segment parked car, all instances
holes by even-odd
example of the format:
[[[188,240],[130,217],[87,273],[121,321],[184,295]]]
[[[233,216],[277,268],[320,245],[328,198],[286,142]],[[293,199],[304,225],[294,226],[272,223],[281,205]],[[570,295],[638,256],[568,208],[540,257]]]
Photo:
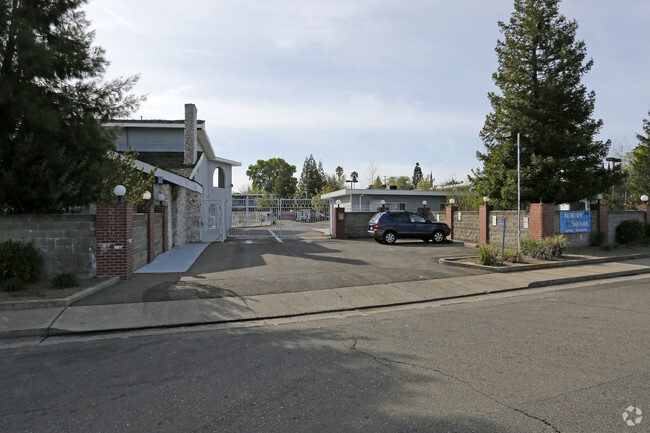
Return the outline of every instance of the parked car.
[[[368,233],[373,235],[375,240],[381,243],[392,244],[399,238],[419,238],[426,242],[432,240],[437,243],[442,242],[450,233],[450,229],[445,223],[433,222],[423,216],[416,213],[405,211],[389,211],[376,213],[369,222],[368,227]]]

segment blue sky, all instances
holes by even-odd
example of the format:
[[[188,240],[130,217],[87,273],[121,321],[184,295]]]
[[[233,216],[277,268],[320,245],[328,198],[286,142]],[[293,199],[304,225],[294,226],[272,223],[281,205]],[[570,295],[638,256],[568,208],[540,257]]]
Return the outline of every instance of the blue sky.
[[[512,0],[468,0],[456,2],[430,0],[186,0],[182,2],[162,2],[158,0],[92,0],[84,7],[96,33],[95,43],[105,48],[111,64],[106,78],[142,74],[135,92],[149,97],[133,118],[158,119],[182,119],[184,103],[195,103],[218,156],[243,162],[233,172],[234,191],[250,183],[244,171],[257,160],[280,157],[297,166],[298,177],[305,158],[312,153],[330,174],[340,164],[348,174],[356,170],[364,187],[372,165],[379,176],[411,176],[416,162],[439,183],[454,177],[462,181],[479,164],[474,155],[484,149],[478,135],[490,107],[486,94],[496,90],[491,77],[498,65],[494,49],[500,35],[496,21],[508,20],[513,9]],[[605,121],[599,139],[612,139],[616,151],[633,148],[650,107],[650,55],[650,3],[646,0],[565,0],[559,5],[562,14],[579,22],[578,35],[596,64],[582,82],[597,94],[595,116]]]

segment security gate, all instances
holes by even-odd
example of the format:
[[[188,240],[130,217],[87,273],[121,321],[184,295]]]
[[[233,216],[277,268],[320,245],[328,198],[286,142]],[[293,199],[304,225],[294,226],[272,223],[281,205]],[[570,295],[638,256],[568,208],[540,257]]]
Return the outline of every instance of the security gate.
[[[330,217],[332,210],[332,201],[321,199],[269,199],[259,197],[252,206],[248,202],[245,207],[234,198],[232,208],[232,224],[227,237],[244,239],[267,238],[272,237],[277,239],[289,237],[330,237],[332,221]]]

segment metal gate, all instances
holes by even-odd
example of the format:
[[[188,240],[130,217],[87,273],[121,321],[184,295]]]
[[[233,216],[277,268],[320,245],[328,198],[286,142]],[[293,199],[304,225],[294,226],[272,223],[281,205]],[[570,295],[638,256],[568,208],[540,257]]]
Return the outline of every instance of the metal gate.
[[[252,206],[243,207],[233,199],[231,227],[227,237],[244,239],[267,238],[272,237],[277,239],[291,237],[330,237],[332,221],[330,217],[332,210],[332,201],[321,199],[276,199],[258,198],[256,203]]]

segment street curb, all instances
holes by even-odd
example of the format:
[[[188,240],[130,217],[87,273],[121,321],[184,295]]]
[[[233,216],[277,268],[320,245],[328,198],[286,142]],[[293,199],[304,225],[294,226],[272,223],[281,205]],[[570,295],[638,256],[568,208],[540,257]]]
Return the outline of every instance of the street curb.
[[[37,309],[48,308],[67,307],[73,303],[93,294],[98,291],[104,288],[112,285],[119,281],[119,277],[111,277],[111,278],[104,280],[93,286],[76,293],[65,298],[57,299],[42,300],[16,301],[0,302],[0,311],[18,310],[27,309]]]
[[[181,323],[150,326],[143,326],[127,327],[105,330],[72,331],[56,328],[48,328],[45,336],[67,336],[101,334],[160,329],[187,328],[225,324],[240,323],[314,316],[358,311],[362,311],[421,304],[458,299],[469,298],[484,295],[523,291],[530,289],[600,280],[645,274],[650,273],[650,268],[613,272],[601,274],[562,278],[542,281],[534,281],[525,286],[502,289],[480,291],[456,295],[438,297],[420,300],[358,306],[352,306],[344,308],[335,308],[316,311],[297,313],[280,314],[272,316],[259,316],[247,318]]]
[[[577,257],[584,257],[579,259],[548,263],[538,264],[524,264],[505,267],[483,265],[475,263],[460,261],[471,258],[476,258],[477,256],[454,257],[440,258],[438,262],[449,266],[466,267],[486,270],[497,273],[505,273],[525,271],[552,268],[562,267],[579,266],[593,264],[622,261],[631,260],[650,257],[650,253],[638,253],[617,256],[607,257],[574,256]]]

